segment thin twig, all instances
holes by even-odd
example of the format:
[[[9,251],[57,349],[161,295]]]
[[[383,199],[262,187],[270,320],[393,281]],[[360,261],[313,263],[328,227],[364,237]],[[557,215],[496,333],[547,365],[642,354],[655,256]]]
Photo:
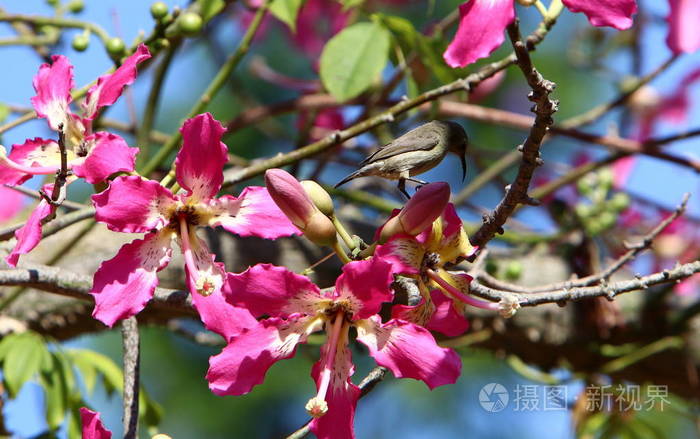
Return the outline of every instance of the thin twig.
[[[638,244],[628,246],[629,250],[605,269],[592,275],[573,280],[532,287],[524,287],[504,282],[497,279],[484,272],[476,273],[475,277],[485,284],[500,289],[528,294],[546,292],[558,290],[590,286],[607,280],[625,265],[636,258],[640,254],[644,251],[650,248],[654,240],[674,221],[685,212],[690,194],[686,193],[683,198],[680,204],[673,213],[662,221],[647,234],[643,238]]]

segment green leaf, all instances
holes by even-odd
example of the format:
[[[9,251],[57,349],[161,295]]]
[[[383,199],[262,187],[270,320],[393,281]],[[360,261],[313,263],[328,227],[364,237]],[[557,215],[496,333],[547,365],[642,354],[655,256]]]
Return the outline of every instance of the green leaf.
[[[325,88],[340,101],[345,101],[358,95],[370,87],[380,74],[387,63],[390,40],[389,32],[379,24],[363,22],[348,27],[336,35],[326,44],[320,59],[320,75]]]
[[[6,351],[4,354],[3,367],[4,378],[10,398],[15,398],[22,386],[45,366],[50,359],[50,354],[42,337],[35,333],[29,331],[19,334],[8,335],[6,338],[12,338],[5,347]]]
[[[115,390],[122,392],[123,388],[123,374],[121,368],[110,358],[102,354],[90,350],[82,349],[74,349],[69,352],[71,356],[76,363],[84,362],[93,367],[103,378],[103,383],[108,394],[110,394]]]
[[[81,355],[77,354],[73,351],[69,351],[68,354],[70,359],[77,368],[79,372],[88,394],[92,394],[93,393],[97,377],[97,370],[91,362],[87,360]]]
[[[46,420],[50,430],[55,430],[59,428],[65,419],[68,407],[69,395],[71,384],[75,383],[71,367],[63,357],[59,355],[52,355],[52,366],[51,370],[42,374],[40,382],[45,391]]]
[[[277,18],[288,26],[292,32],[296,32],[296,23],[298,14],[305,1],[306,0],[273,0],[270,6],[270,12]]]
[[[223,10],[225,6],[225,0],[198,0],[197,3],[199,7],[199,14],[202,18],[204,22],[208,21],[214,16]]]

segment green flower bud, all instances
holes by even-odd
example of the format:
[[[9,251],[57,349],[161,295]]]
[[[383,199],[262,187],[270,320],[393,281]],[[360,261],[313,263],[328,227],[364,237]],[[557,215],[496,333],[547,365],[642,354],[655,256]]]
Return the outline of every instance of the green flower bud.
[[[121,56],[125,50],[125,44],[122,39],[117,37],[113,37],[108,40],[106,44],[106,49],[109,54],[112,58],[116,58]]]
[[[153,3],[150,8],[150,12],[152,16],[155,20],[160,20],[168,14],[168,6],[163,2],[158,1]]]
[[[79,34],[75,36],[74,37],[71,44],[73,49],[79,52],[85,51],[88,48],[89,44],[89,38],[87,35],[83,34]]]
[[[585,218],[590,217],[593,211],[593,207],[587,204],[580,203],[575,206],[575,211],[576,215],[580,218]]]
[[[601,213],[598,219],[600,223],[602,229],[605,230],[609,229],[614,226],[617,220],[617,215],[608,211],[606,211]]]
[[[305,191],[317,208],[325,215],[329,217],[333,216],[334,212],[334,207],[333,202],[329,194],[317,182],[310,180],[305,180],[300,182]]]
[[[599,179],[599,185],[605,189],[606,191],[611,189],[614,181],[614,177],[612,172],[609,168],[605,168],[600,171],[598,175]]]
[[[203,21],[200,15],[192,12],[187,12],[180,15],[177,20],[178,27],[181,32],[185,35],[191,36],[196,34],[200,32],[203,25]]]

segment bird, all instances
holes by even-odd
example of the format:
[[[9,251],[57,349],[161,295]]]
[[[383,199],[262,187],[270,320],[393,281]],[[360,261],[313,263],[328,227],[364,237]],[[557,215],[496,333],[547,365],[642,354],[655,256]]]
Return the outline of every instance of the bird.
[[[463,180],[466,176],[466,151],[468,144],[468,137],[461,124],[451,121],[439,121],[435,120],[424,124],[406,133],[389,143],[383,146],[360,162],[360,168],[347,176],[335,185],[335,189],[353,179],[366,176],[378,176],[393,180],[398,180],[398,188],[406,197],[410,198],[405,188],[405,182],[410,181],[423,185],[427,182],[410,177],[426,172],[439,164],[448,152],[456,154],[461,161]]]

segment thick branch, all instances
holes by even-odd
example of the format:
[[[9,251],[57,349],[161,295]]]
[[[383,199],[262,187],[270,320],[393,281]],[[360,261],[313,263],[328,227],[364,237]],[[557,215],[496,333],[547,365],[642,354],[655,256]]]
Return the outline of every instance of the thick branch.
[[[528,197],[527,192],[534,170],[542,163],[539,154],[539,148],[549,128],[553,123],[552,116],[557,110],[557,102],[549,98],[549,94],[554,90],[555,84],[543,78],[533,66],[527,48],[520,38],[517,23],[513,23],[508,30],[517,58],[517,62],[532,90],[528,97],[535,104],[532,110],[536,115],[534,123],[527,138],[524,143],[519,149],[523,155],[517,176],[512,184],[508,186],[504,196],[492,213],[484,216],[484,225],[470,238],[474,246],[482,247],[498,233],[503,233],[502,227],[519,204],[533,204],[534,200]]]

